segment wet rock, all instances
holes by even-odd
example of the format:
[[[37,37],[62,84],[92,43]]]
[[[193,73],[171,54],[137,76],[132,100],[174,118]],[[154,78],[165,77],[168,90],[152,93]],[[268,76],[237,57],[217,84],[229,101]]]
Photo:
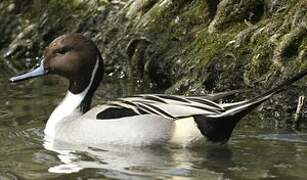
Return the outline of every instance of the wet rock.
[[[128,73],[129,77],[132,77],[136,79],[137,80],[143,79],[144,78],[145,64],[147,63],[145,60],[145,52],[149,43],[151,41],[145,38],[141,38],[139,39],[134,39],[129,42],[127,47],[128,63]]]
[[[213,20],[210,24],[208,28],[208,32],[212,33],[219,30],[223,30],[228,27],[232,23],[238,22],[242,22],[245,20],[249,22],[254,23],[260,20],[264,13],[264,1],[260,0],[223,0],[218,4],[216,13]]]
[[[273,60],[277,62],[275,63],[281,63],[282,59],[288,59],[294,56],[298,56],[299,52],[299,47],[304,38],[307,34],[307,26],[303,25],[301,25],[299,26],[282,37],[281,41],[278,45],[274,52]]]

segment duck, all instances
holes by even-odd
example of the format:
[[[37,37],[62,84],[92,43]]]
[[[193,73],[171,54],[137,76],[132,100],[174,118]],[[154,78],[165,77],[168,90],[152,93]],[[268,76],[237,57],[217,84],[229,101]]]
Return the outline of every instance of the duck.
[[[211,95],[193,96],[185,96],[161,94],[139,94],[127,97],[118,98],[95,107],[91,109],[91,102],[96,90],[103,79],[104,69],[104,64],[99,50],[92,40],[80,34],[65,34],[56,38],[47,46],[39,63],[27,72],[19,74],[9,79],[9,83],[15,83],[29,79],[44,76],[50,74],[56,74],[68,79],[69,83],[67,92],[63,100],[53,111],[48,120],[44,130],[45,136],[49,139],[80,144],[107,144],[137,146],[160,145],[169,143],[186,145],[203,142],[224,143],[228,141],[235,127],[242,118],[262,103],[270,98],[274,95],[284,90],[293,83],[304,77],[307,73],[307,69],[300,72],[291,78],[287,79],[279,85],[255,97],[241,101],[229,103],[219,103],[220,99],[236,92],[224,93],[219,93]]]

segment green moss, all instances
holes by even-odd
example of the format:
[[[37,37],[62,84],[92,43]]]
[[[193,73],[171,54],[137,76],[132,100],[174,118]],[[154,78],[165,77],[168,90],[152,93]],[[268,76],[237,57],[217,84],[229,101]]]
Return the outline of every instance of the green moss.
[[[253,83],[251,82],[259,82],[269,71],[272,64],[272,62],[271,60],[273,56],[272,50],[273,48],[270,44],[266,43],[267,44],[263,44],[260,46],[254,46],[253,52],[251,56],[251,59],[245,69],[245,73],[244,74],[246,83],[251,84]]]
[[[299,52],[304,50],[307,51],[307,37],[305,36],[302,41],[298,49]]]
[[[191,64],[195,64],[197,68],[199,68],[206,65],[211,59],[218,55],[223,53],[223,51],[226,51],[226,44],[230,41],[232,40],[235,35],[237,30],[241,28],[239,26],[237,27],[233,27],[228,29],[229,31],[223,33],[217,34],[215,33],[211,34],[209,33],[207,28],[205,28],[198,32],[197,33],[194,40],[185,50],[185,54],[184,54],[189,60],[187,64],[184,65],[191,66]]]

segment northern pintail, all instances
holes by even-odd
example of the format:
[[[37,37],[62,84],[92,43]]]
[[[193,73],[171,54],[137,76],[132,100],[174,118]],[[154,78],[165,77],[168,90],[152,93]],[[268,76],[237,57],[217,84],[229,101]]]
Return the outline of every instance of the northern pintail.
[[[44,130],[46,137],[53,139],[81,144],[122,144],[127,145],[140,146],[169,143],[183,144],[185,145],[206,139],[213,142],[226,142],[230,137],[235,126],[245,115],[275,94],[285,89],[289,85],[303,77],[307,74],[307,70],[304,70],[291,78],[285,81],[278,86],[262,94],[247,100],[241,101],[234,103],[217,103],[225,94],[202,96],[182,96],[159,94],[150,94],[136,95],[131,97],[119,98],[94,108],[90,109],[93,95],[103,77],[104,66],[100,53],[93,41],[79,34],[70,34],[61,36],[52,41],[45,51],[43,57],[38,65],[28,72],[11,78],[9,81],[13,83],[24,80],[49,74],[57,74],[66,78],[70,81],[67,93],[64,99],[51,114]]]

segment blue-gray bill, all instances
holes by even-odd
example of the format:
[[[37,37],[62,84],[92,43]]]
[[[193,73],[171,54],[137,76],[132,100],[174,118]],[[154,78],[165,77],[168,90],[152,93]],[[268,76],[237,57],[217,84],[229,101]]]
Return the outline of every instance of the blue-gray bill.
[[[19,82],[25,80],[37,77],[46,75],[47,73],[48,75],[48,71],[44,68],[43,62],[43,58],[38,64],[29,71],[27,72],[22,73],[10,78],[9,81],[11,83]]]

